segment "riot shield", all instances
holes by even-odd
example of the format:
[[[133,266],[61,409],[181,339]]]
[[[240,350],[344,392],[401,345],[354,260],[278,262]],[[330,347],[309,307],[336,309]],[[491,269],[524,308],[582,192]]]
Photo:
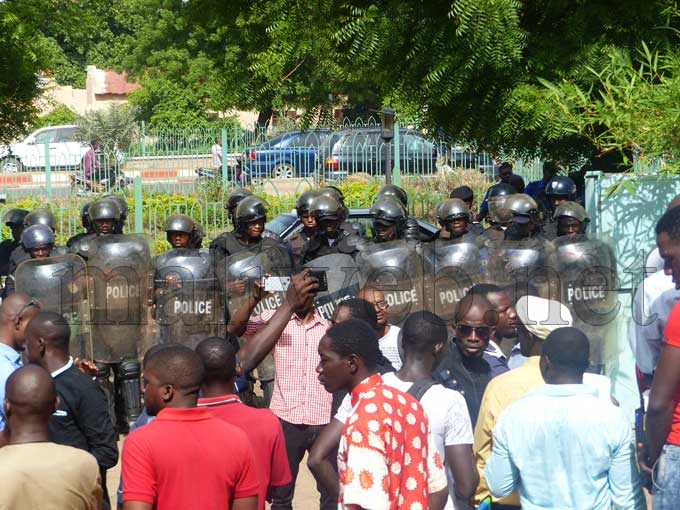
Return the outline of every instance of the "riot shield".
[[[253,285],[256,280],[260,280],[266,275],[289,278],[292,272],[292,264],[289,254],[283,246],[269,246],[266,250],[250,251],[243,251],[225,258],[217,267],[217,275],[220,280],[220,284],[224,286],[228,310],[231,317],[249,299],[253,291]],[[285,292],[276,292],[270,294],[258,304],[253,313],[260,314],[266,311],[277,309],[283,302]]]
[[[486,281],[507,288],[516,296],[524,295],[528,293],[536,293],[543,298],[559,300],[559,288],[555,286],[553,272],[548,264],[550,248],[544,239],[528,238],[517,241],[504,240],[494,243],[487,243],[486,247],[489,252],[489,260]]]
[[[428,309],[446,321],[454,321],[457,304],[466,294],[473,285],[480,282],[486,267],[487,253],[483,246],[473,241],[457,243],[437,240],[426,245],[424,255],[429,270],[425,279],[427,291],[427,303]]]
[[[126,359],[137,359],[138,347],[146,344],[147,321],[151,292],[151,252],[148,238],[140,234],[132,234],[122,235],[117,234],[97,237],[89,241],[87,266],[92,288],[91,306],[94,359],[101,362],[116,363]]]
[[[360,288],[360,277],[358,268],[353,258],[346,254],[330,254],[310,261],[303,266],[314,271],[325,271],[329,290],[320,292],[317,295],[314,305],[323,318],[330,319],[337,304],[341,302],[356,296]]]
[[[24,293],[37,300],[41,304],[42,310],[58,313],[68,321],[71,329],[70,352],[71,356],[92,359],[93,351],[91,332],[88,284],[86,265],[82,258],[73,254],[27,260],[19,264],[14,274],[16,290]]]
[[[424,262],[414,243],[401,240],[381,243],[367,242],[360,244],[360,251],[356,259],[356,263],[359,268],[363,287],[370,287],[383,291],[388,307],[388,323],[398,325],[402,324],[411,313],[425,309]]]
[[[226,330],[224,322],[223,303],[209,252],[203,249],[175,249],[157,257],[154,279],[154,294],[156,306],[156,318],[158,322],[161,343],[178,343],[193,348],[204,339],[211,336],[225,336]]]
[[[606,337],[619,308],[617,286],[617,275],[616,262],[613,250],[605,241],[594,239],[588,239],[583,236],[572,237],[562,236],[552,242],[553,247],[551,259],[551,264],[559,278],[562,302],[569,308],[573,318],[573,325],[583,331],[590,339],[591,365],[597,366],[602,363]]]

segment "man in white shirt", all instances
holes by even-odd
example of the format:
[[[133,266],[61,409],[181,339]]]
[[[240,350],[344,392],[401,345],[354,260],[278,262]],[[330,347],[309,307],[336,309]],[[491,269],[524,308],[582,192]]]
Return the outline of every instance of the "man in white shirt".
[[[221,139],[217,136],[214,143],[211,148],[211,153],[213,165],[215,169],[222,169],[222,152]]]
[[[381,351],[397,371],[402,367],[402,360],[399,345],[399,339],[400,327],[387,323],[389,307],[384,294],[381,290],[367,287],[360,290],[356,298],[363,299],[374,306],[378,320],[378,326],[379,346]]]

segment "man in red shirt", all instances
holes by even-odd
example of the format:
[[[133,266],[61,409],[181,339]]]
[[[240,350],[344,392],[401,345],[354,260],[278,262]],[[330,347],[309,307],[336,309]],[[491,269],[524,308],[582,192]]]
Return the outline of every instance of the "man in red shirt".
[[[123,510],[164,509],[201,510],[257,510],[259,485],[253,452],[248,439],[240,429],[214,417],[208,409],[196,407],[199,389],[205,373],[202,361],[194,351],[181,345],[170,345],[149,355],[144,366],[144,395],[148,414],[157,418],[147,425],[132,431],[125,441],[122,457]]]
[[[216,417],[241,429],[249,439],[255,455],[257,472],[260,486],[258,498],[258,506],[260,510],[265,509],[265,500],[271,501],[268,492],[277,487],[285,486],[291,479],[282,427],[277,417],[268,409],[257,409],[243,404],[235,392],[235,379],[238,370],[234,348],[224,338],[212,337],[204,340],[197,346],[196,351],[204,363],[206,374],[201,387],[201,397],[198,401],[198,407],[207,407]]]
[[[429,422],[420,403],[412,396],[384,383],[375,368],[380,352],[377,336],[369,325],[359,320],[350,320],[334,325],[323,338],[319,346],[320,361],[317,370],[319,380],[330,393],[345,388],[352,396],[352,413],[344,426],[338,454],[339,509],[391,510],[404,509],[443,509],[447,494],[447,481],[442,461],[433,445],[429,430]]]
[[[666,343],[662,350],[654,376],[648,409],[647,430],[649,441],[647,459],[641,459],[641,468],[651,474],[651,468],[656,467],[653,477],[653,488],[652,493],[654,510],[667,510],[676,509],[680,500],[680,303],[676,303],[668,318],[664,333]],[[672,276],[676,289],[680,289],[680,207],[668,209],[656,225],[656,239],[660,254],[664,261],[664,273]]]

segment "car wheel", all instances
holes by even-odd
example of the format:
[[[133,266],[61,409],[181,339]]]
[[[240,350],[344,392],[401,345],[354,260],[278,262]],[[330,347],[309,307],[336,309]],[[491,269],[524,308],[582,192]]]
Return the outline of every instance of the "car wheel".
[[[19,159],[14,157],[7,157],[0,162],[0,172],[5,173],[15,173],[23,171],[23,165]]]
[[[280,179],[289,179],[294,177],[294,168],[291,164],[287,163],[279,163],[274,167],[272,172],[273,178]]]

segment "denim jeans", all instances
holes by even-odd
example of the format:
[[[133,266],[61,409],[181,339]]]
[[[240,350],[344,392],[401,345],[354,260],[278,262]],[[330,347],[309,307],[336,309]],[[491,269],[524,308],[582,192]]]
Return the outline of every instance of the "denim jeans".
[[[675,510],[680,508],[680,446],[669,444],[665,444],[654,471],[652,497],[652,506],[653,510]]]

